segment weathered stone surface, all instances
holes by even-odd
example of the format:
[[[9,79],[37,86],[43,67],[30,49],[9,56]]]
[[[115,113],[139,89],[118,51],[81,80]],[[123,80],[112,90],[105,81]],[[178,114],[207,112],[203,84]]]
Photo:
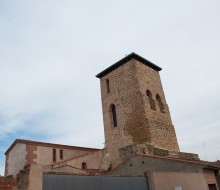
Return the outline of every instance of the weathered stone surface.
[[[101,86],[102,102],[104,126],[107,151],[111,153],[113,166],[116,166],[119,162],[120,155],[118,150],[124,147],[135,144],[149,144],[160,149],[179,152],[179,147],[177,141],[174,127],[171,120],[168,106],[166,102],[159,74],[159,72],[133,59],[125,64],[119,67],[101,78]],[[114,128],[111,110],[111,106],[113,103],[116,107],[117,117],[117,127]],[[147,90],[151,91],[152,97],[147,97]],[[110,91],[109,93],[106,84],[108,78]],[[155,104],[152,110],[153,102]]]
[[[189,160],[200,160],[198,154],[190,153],[179,152],[178,154],[178,158]]]

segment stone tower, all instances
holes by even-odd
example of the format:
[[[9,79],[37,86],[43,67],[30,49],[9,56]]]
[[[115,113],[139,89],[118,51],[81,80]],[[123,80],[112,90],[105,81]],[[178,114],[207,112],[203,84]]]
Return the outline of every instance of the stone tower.
[[[179,148],[174,127],[172,123],[168,107],[163,90],[162,84],[160,79],[159,72],[161,68],[138,55],[134,53],[132,53],[127,56],[95,76],[100,78],[101,86],[101,93],[103,114],[105,137],[107,151],[111,154],[113,166],[117,164],[120,157],[119,154],[119,149],[136,144],[146,144],[158,148],[176,152],[179,152]]]

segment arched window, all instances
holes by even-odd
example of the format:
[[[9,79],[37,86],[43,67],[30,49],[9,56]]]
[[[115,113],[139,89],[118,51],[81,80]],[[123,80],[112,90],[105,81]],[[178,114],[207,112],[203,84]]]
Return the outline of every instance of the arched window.
[[[148,89],[147,92],[147,96],[150,98],[152,98],[152,95],[150,91]]]
[[[82,169],[87,169],[87,165],[84,161],[82,164]]]
[[[109,79],[106,79],[106,83],[107,93],[110,93],[110,88]]]
[[[157,94],[156,97],[156,99],[158,103],[160,110],[161,113],[165,113],[164,106],[164,105],[161,100],[160,96]]]
[[[156,110],[155,102],[154,101],[152,97],[152,95],[150,91],[151,90],[147,90],[146,94],[147,92],[147,95],[148,99],[149,97],[150,106],[152,110]]]
[[[158,102],[161,102],[161,99],[159,95],[157,93],[156,98]]]
[[[116,107],[113,103],[111,106],[111,111],[113,123],[114,127],[117,127],[117,118]]]

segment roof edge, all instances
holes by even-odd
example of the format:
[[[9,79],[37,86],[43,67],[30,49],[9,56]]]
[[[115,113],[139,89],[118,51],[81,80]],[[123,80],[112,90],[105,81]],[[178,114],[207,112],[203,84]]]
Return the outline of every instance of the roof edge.
[[[131,60],[134,59],[140,62],[153,69],[157,71],[161,71],[162,69],[162,68],[149,61],[148,60],[133,52],[131,53],[114,64],[104,70],[95,76],[98,78],[101,78],[112,71],[126,63]]]
[[[218,169],[217,168],[219,169],[220,167],[218,166],[213,165],[209,163],[205,163],[200,160],[198,161],[191,160],[187,160],[176,158],[168,157],[164,157],[155,155],[145,154],[135,154],[134,156],[136,155],[149,157],[161,159],[171,160],[181,162],[189,163],[198,165],[205,166],[210,168],[214,168]]]
[[[203,166],[209,169],[219,170],[220,168],[219,166],[217,166],[207,163],[202,163],[201,161],[197,161],[185,160],[176,158],[166,157],[159,156],[155,155],[145,154],[135,153],[133,154],[120,163],[111,170],[105,173],[107,174],[123,165],[126,162],[132,158],[136,156],[136,157],[141,156],[149,157],[152,158],[161,159],[174,161],[187,163],[189,164],[193,164]]]
[[[28,140],[22,139],[16,139],[8,149],[6,150],[5,155],[6,155],[13,149],[15,145],[19,143],[26,144],[26,145],[29,144],[41,146],[59,148],[63,148],[77,150],[92,151],[96,151],[101,150],[101,149],[85,147],[81,147],[77,146],[66,145],[51,143],[35,141]]]

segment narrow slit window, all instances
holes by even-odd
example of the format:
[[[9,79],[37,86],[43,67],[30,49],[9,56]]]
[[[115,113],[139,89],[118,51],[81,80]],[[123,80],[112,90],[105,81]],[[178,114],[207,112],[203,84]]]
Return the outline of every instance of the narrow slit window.
[[[117,127],[117,116],[116,109],[115,105],[112,105],[111,112],[112,110],[112,116],[114,127]]]
[[[56,149],[53,149],[53,162],[56,162]]]
[[[106,83],[107,93],[110,93],[110,88],[109,79],[106,79]]]
[[[63,160],[63,149],[60,149],[60,160]]]

